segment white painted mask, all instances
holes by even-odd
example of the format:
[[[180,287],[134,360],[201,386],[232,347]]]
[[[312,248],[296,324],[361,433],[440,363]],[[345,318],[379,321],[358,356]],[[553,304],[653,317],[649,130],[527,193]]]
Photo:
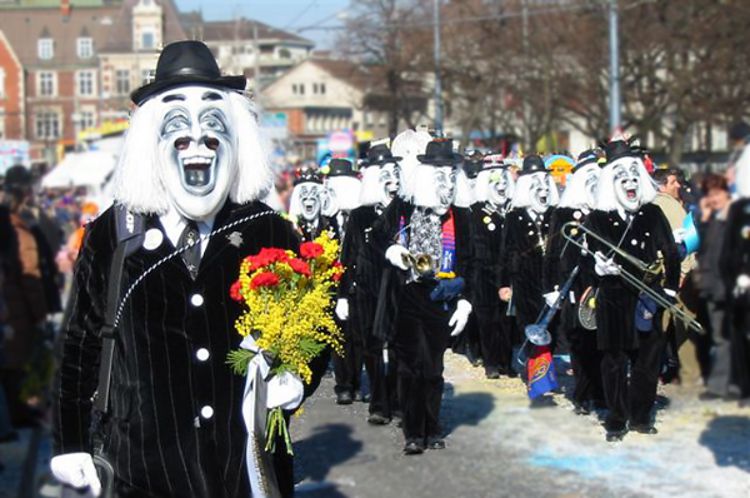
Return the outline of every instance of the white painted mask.
[[[614,190],[618,204],[628,211],[632,212],[637,210],[641,207],[642,201],[642,187],[639,172],[639,165],[638,160],[627,160],[613,165]]]
[[[549,174],[544,172],[539,172],[531,174],[530,201],[530,207],[534,212],[543,213],[551,206],[551,194],[550,189]]]
[[[455,197],[456,181],[457,170],[450,166],[443,167],[434,167],[434,184],[437,195],[438,204],[433,207],[436,212],[441,215],[447,212]]]
[[[511,184],[509,176],[510,172],[506,169],[499,169],[495,170],[491,170],[488,184],[487,197],[490,202],[491,203],[497,206],[501,206],[505,204],[509,197]]]
[[[299,214],[305,221],[312,222],[320,217],[322,206],[322,200],[321,198],[324,187],[318,183],[310,182],[305,182],[297,185],[294,189],[298,189]]]
[[[398,195],[401,182],[401,171],[399,165],[395,163],[386,163],[380,166],[379,175],[379,180],[383,193],[383,197],[382,206],[388,206],[393,199]]]
[[[170,90],[156,97],[160,106],[159,114],[161,122],[158,143],[159,153],[162,165],[159,173],[172,202],[180,214],[189,219],[201,220],[216,214],[225,203],[237,173],[236,146],[237,142],[231,117],[228,94],[215,88],[199,86],[185,86]]]

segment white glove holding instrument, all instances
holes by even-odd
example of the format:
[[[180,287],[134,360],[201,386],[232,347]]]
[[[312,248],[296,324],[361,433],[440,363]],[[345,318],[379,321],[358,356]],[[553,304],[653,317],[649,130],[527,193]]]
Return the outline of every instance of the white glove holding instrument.
[[[613,262],[613,258],[607,259],[601,252],[597,251],[594,255],[595,259],[595,271],[598,276],[616,276],[620,274],[621,270],[620,266]]]
[[[560,293],[559,291],[555,290],[544,294],[543,295],[546,305],[550,308],[554,306],[559,297]]]
[[[336,305],[335,309],[335,313],[338,318],[342,321],[346,321],[349,316],[349,304],[347,299],[343,298],[339,298]]]
[[[455,337],[461,334],[465,327],[468,321],[468,319],[473,309],[471,304],[466,299],[460,299],[457,303],[456,310],[451,317],[448,323],[449,327],[454,327],[451,333],[451,337]]]
[[[404,260],[404,255],[408,254],[408,250],[404,247],[398,244],[394,244],[389,247],[386,251],[385,256],[388,261],[394,266],[402,270],[408,270],[408,267]]]
[[[92,456],[89,453],[81,452],[58,455],[52,458],[50,462],[50,468],[53,475],[60,483],[79,489],[89,488],[93,496],[99,496],[101,492],[101,483],[99,479],[94,465]]]

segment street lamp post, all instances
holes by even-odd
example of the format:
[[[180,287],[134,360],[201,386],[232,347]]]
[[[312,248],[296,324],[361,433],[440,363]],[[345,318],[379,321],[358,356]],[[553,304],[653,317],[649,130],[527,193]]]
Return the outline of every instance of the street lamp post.
[[[619,60],[618,21],[618,15],[617,0],[609,0],[609,39],[610,61],[610,131],[612,135],[621,129],[621,106],[620,83]]]
[[[443,121],[442,93],[441,86],[440,61],[441,42],[440,35],[440,0],[434,0],[434,49],[435,71],[435,131],[438,136],[442,135]]]

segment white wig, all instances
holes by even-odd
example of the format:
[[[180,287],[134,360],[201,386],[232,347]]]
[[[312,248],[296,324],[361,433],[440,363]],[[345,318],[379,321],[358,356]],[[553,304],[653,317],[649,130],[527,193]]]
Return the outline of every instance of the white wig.
[[[332,213],[323,213],[327,216],[334,216],[339,210],[350,211],[360,206],[360,199],[361,182],[358,177],[346,175],[329,176],[325,182],[326,188],[330,191],[333,202],[331,203]]]
[[[455,198],[454,205],[461,208],[468,208],[476,202],[476,196],[474,191],[466,174],[462,168],[458,168],[456,176]]]
[[[363,168],[362,173],[362,180],[359,203],[364,206],[374,206],[380,204],[383,200],[384,196],[383,185],[381,184],[379,176],[381,167],[373,165]]]
[[[170,199],[162,179],[162,171],[166,166],[158,148],[159,130],[163,116],[159,115],[158,99],[152,98],[133,111],[121,154],[113,178],[113,195],[115,200],[134,213],[162,215],[170,209]],[[235,92],[224,92],[228,97],[231,110],[231,121],[237,140],[233,156],[237,158],[237,178],[233,181],[229,196],[232,201],[241,204],[264,198],[273,183],[273,174],[265,148],[262,142],[257,121],[258,114],[255,105],[247,97]]]
[[[735,164],[735,182],[737,194],[742,198],[746,198],[750,197],[750,145],[746,145],[743,150],[739,158]]]
[[[596,206],[587,206],[588,195],[586,189],[586,184],[590,171],[596,171],[600,169],[599,165],[595,163],[591,163],[583,166],[568,177],[565,189],[560,199],[559,207],[577,209],[582,209],[593,208]]]
[[[487,202],[489,199],[490,184],[493,174],[502,174],[505,178],[507,185],[506,196],[509,200],[513,198],[515,190],[515,182],[509,168],[505,167],[506,168],[498,168],[486,169],[479,172],[476,185],[476,199],[480,202]]]
[[[528,208],[532,206],[531,195],[532,182],[534,175],[539,173],[520,175],[516,182],[512,200],[512,208]],[[553,178],[549,173],[545,173],[545,177],[548,183],[549,195],[549,200],[548,204],[550,207],[555,206],[559,203],[559,192]]]
[[[416,168],[420,163],[417,158],[417,155],[421,155],[425,153],[427,145],[432,139],[431,135],[425,131],[416,131],[408,129],[395,137],[391,145],[392,155],[403,158],[399,162],[401,169],[401,196],[407,200],[411,199],[414,193],[415,173]]]
[[[598,185],[597,204],[596,209],[602,211],[610,211],[617,210],[619,205],[615,191],[615,166],[624,162],[631,165],[634,160],[637,164],[638,174],[640,182],[641,196],[641,206],[653,201],[657,195],[657,188],[656,184],[648,173],[642,160],[636,157],[625,157],[616,160],[606,165],[603,169],[599,179]]]

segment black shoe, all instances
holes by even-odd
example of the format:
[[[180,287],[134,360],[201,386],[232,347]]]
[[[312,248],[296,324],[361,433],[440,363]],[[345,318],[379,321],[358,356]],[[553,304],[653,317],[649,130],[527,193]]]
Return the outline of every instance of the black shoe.
[[[345,392],[340,392],[335,396],[337,396],[336,403],[339,405],[349,405],[353,403],[353,397],[351,393],[347,391],[343,391]]]
[[[588,406],[589,405],[585,402],[581,403],[575,402],[574,405],[574,412],[576,415],[580,415],[584,416],[586,415],[590,415],[591,411]]]
[[[421,441],[415,440],[407,440],[403,450],[406,455],[416,455],[424,453],[424,445]]]
[[[378,413],[373,413],[368,416],[367,422],[372,425],[385,425],[389,424],[391,420],[390,418]]]
[[[498,368],[494,367],[489,367],[485,366],[485,375],[487,379],[499,379],[500,377],[500,372]]]
[[[658,431],[653,425],[649,424],[636,424],[630,426],[630,429],[641,434],[654,435],[658,433]]]
[[[623,428],[618,430],[607,430],[606,437],[606,442],[615,442],[622,441],[624,437],[627,433],[627,429]]]
[[[360,394],[357,398],[358,401],[365,403],[369,403],[370,399],[371,399],[369,394],[361,393]]]
[[[439,436],[427,437],[427,448],[433,450],[440,450],[445,449],[446,445],[444,439]]]

